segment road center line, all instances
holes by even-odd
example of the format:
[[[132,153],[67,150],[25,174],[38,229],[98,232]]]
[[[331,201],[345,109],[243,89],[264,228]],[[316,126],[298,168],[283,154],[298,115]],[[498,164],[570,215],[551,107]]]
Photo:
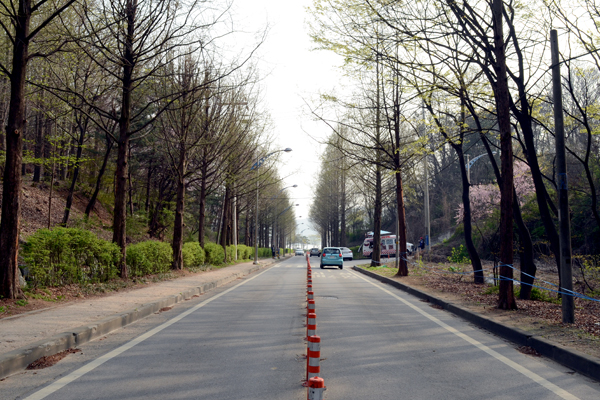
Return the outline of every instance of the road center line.
[[[25,400],[41,400],[59,390],[63,387],[95,369],[105,363],[146,340],[201,308],[224,295],[260,276],[270,270],[268,269],[200,303],[188,310],[176,316],[153,329],[137,337],[125,344],[94,360],[42,389],[25,398]]]
[[[565,400],[580,400],[575,396],[528,369],[520,365],[478,341],[452,327],[430,314],[416,306],[387,289],[371,281],[355,271],[348,271],[359,278],[372,285],[395,298],[443,328],[466,341],[481,350],[527,377]]]

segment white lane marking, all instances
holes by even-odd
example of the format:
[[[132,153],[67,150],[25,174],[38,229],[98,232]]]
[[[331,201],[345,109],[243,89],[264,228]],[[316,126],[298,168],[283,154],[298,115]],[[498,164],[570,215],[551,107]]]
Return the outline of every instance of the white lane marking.
[[[452,327],[430,314],[376,283],[372,282],[357,272],[351,272],[357,277],[376,287],[395,298],[443,328],[466,341],[481,350],[527,377],[562,398],[568,400],[578,400],[580,399],[535,373],[511,360],[478,341]]]
[[[112,351],[94,360],[53,383],[29,396],[24,400],[41,400],[57,391],[72,382],[117,356],[139,344],[189,315],[204,306],[258,277],[270,270],[270,268],[266,270],[204,301],[164,323]]]

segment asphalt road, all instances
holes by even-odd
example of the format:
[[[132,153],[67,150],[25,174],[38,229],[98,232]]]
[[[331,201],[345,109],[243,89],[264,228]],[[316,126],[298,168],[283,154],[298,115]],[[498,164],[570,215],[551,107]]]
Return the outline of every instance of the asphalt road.
[[[11,378],[0,385],[0,398],[39,399],[270,399],[287,400],[306,399],[306,392],[301,383],[305,375],[305,361],[300,356],[307,350],[304,338],[306,275],[305,260],[299,256],[292,258],[212,293],[145,320],[140,323],[82,347],[83,354],[70,356],[60,363],[35,375],[30,372]],[[600,399],[600,385],[550,361],[522,354],[509,343],[480,330],[449,314],[352,271],[347,267],[358,262],[348,262],[343,270],[335,268],[319,269],[317,259],[313,256],[313,281],[316,303],[317,333],[321,338],[321,374],[327,387],[327,400],[405,399]]]

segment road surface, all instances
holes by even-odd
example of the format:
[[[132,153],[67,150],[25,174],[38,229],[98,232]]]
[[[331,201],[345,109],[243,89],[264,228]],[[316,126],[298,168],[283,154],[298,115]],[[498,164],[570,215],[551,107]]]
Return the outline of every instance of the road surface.
[[[305,325],[306,262],[302,256],[292,258],[234,283],[128,327],[97,341],[82,346],[83,353],[71,355],[53,367],[33,373],[29,371],[0,382],[0,399],[205,399],[218,400],[247,399],[299,400],[306,398],[306,391],[301,385],[305,375]],[[312,257],[313,281],[316,303],[317,333],[321,338],[321,374],[327,387],[325,398],[329,400],[410,399],[600,399],[600,385],[553,362],[520,353],[512,344],[476,328],[454,316],[352,271],[349,267],[357,262],[346,262],[343,270],[335,268],[318,269],[318,259]]]

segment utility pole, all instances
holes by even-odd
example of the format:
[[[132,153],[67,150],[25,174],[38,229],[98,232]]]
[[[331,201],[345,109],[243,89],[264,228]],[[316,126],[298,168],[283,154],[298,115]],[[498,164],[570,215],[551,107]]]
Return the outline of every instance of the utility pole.
[[[551,56],[555,127],[556,164],[558,179],[559,227],[560,253],[560,264],[559,269],[561,277],[562,290],[562,317],[563,323],[574,323],[574,299],[569,292],[573,290],[572,281],[572,255],[569,208],[568,197],[568,185],[566,165],[565,144],[563,113],[561,81],[559,57],[558,39],[556,30],[551,30],[550,34],[551,38]]]

